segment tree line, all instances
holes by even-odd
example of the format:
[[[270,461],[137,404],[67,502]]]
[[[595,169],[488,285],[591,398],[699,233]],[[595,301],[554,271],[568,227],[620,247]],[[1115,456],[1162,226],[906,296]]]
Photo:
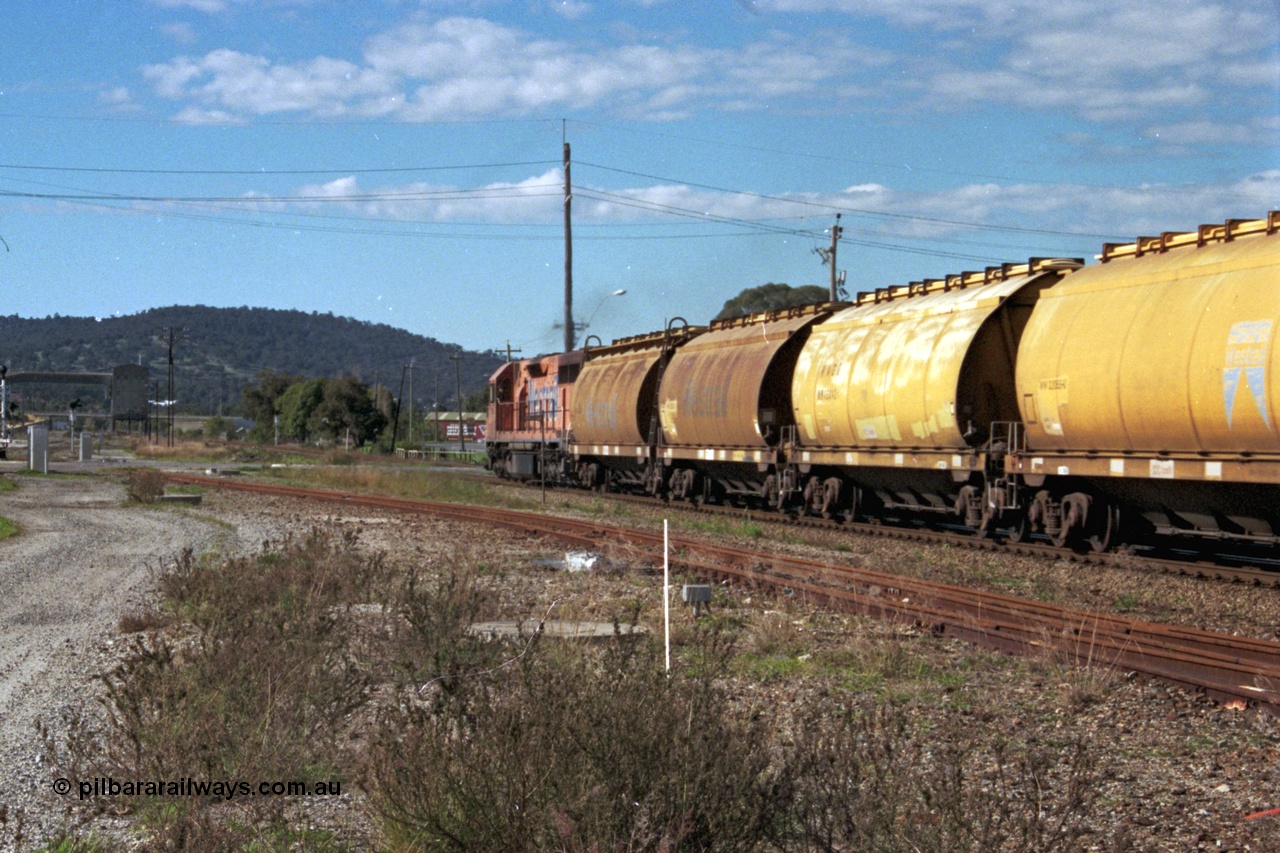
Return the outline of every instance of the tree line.
[[[428,434],[429,419],[423,421],[424,411],[418,410],[411,414],[385,385],[373,387],[357,377],[309,378],[263,370],[254,383],[243,387],[240,406],[246,418],[254,422],[246,436],[248,440],[267,443],[278,439],[285,442],[349,444],[353,447],[372,445],[388,451],[394,438],[402,444],[411,436],[407,421],[412,416],[418,418],[421,425],[417,438],[438,440],[442,437]],[[472,392],[463,399],[464,412],[482,412],[487,408],[488,396],[487,387]]]

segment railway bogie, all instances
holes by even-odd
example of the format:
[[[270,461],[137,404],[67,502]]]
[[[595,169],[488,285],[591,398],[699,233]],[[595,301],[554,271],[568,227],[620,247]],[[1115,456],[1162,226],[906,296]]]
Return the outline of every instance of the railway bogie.
[[[977,535],[1040,540],[1076,550],[1106,550],[1122,546],[1226,541],[1280,550],[1280,391],[1274,380],[1280,359],[1273,341],[1280,314],[1280,211],[1263,219],[1225,223],[1104,248],[1098,264],[1043,258],[860,294],[856,300],[769,312],[695,328],[675,327],[602,347],[511,363],[495,374],[490,457],[500,474],[645,493],[665,500],[732,504],[842,520],[867,519],[967,528]],[[551,415],[529,401],[556,399]]]

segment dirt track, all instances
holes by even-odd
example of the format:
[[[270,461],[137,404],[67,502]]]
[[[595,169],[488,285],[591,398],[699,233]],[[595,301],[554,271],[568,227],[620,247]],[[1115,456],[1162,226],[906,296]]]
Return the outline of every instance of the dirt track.
[[[55,476],[20,478],[21,488],[0,494],[0,514],[22,525],[24,534],[0,543],[0,803],[8,805],[11,821],[21,809],[29,822],[28,839],[55,830],[63,799],[53,793],[54,774],[39,764],[40,741],[34,725],[38,719],[56,725],[63,709],[93,688],[93,676],[102,671],[111,649],[111,635],[121,615],[143,601],[150,582],[149,567],[160,566],[187,546],[200,551],[241,545],[238,534],[191,513],[124,505],[125,493],[119,485],[98,477]],[[12,843],[11,832],[0,831],[0,849]]]

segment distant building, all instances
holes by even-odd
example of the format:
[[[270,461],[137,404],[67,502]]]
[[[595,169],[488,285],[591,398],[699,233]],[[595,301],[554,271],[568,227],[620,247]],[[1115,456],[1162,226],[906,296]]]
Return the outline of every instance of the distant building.
[[[460,421],[464,440],[475,442],[485,441],[487,413],[483,412],[462,412],[460,417],[457,411],[442,411],[437,413],[433,413],[427,417],[428,424],[436,422],[438,413],[438,420],[443,435],[442,439],[457,441],[459,436],[459,423]]]

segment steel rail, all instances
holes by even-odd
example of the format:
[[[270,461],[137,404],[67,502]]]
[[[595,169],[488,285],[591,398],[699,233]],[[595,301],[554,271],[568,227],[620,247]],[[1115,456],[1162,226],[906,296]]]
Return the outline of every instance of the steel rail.
[[[808,516],[729,506],[687,503],[667,504],[684,511],[719,514],[745,521],[799,525],[818,529],[847,532],[892,539],[946,544],[978,550],[1064,560],[1091,565],[1112,566],[1206,580],[1280,589],[1280,570],[1243,565],[1234,566],[1197,560],[1156,557],[1118,551],[1098,552],[1081,552],[1033,541],[1012,542],[1004,538],[983,537],[941,530],[877,523],[837,521]],[[621,493],[609,493],[608,498],[651,506],[663,504],[652,497]],[[520,485],[483,476],[487,483]],[[1247,558],[1227,555],[1246,563]]]
[[[1222,702],[1258,707],[1280,716],[1280,644],[1069,608],[872,570],[703,542],[688,536],[671,536],[672,562],[702,575],[788,589],[824,606],[920,626],[931,632],[1015,653],[1050,656],[1082,664],[1104,666],[1201,690]],[[663,534],[567,518],[511,510],[169,473],[173,482],[434,516],[462,522],[495,525],[530,535],[548,535],[579,547],[596,548],[625,544],[659,556]]]

